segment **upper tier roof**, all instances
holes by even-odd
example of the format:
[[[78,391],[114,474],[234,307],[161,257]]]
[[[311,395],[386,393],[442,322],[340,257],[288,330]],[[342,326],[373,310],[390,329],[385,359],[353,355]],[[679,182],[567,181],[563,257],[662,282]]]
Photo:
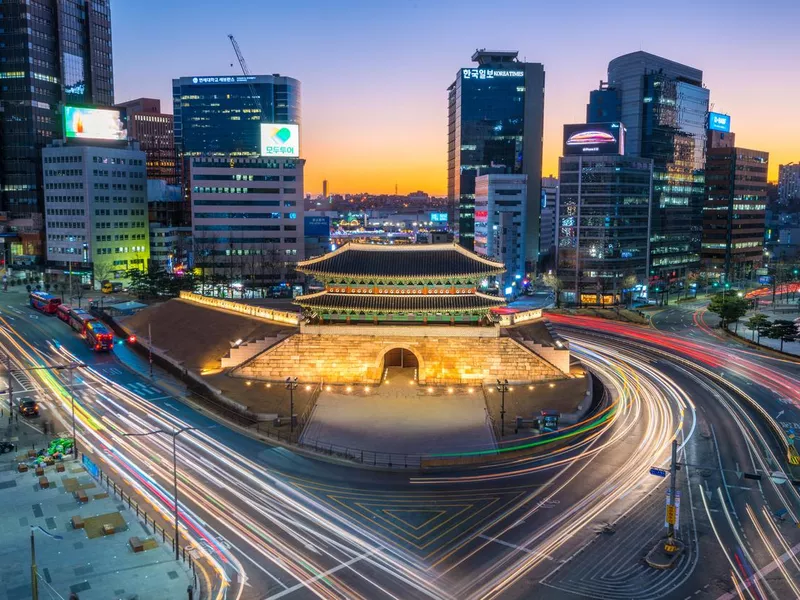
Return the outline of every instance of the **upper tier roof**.
[[[320,257],[300,262],[297,267],[298,271],[321,278],[392,279],[400,279],[407,280],[477,278],[503,273],[506,269],[503,264],[489,260],[454,244],[377,245],[349,243],[333,252]]]

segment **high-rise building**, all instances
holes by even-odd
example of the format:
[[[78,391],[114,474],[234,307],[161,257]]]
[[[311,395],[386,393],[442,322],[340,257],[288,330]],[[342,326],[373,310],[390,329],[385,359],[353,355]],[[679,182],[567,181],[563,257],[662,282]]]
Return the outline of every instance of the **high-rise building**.
[[[800,163],[790,163],[788,164],[779,166],[778,187],[778,200],[779,204],[788,205],[791,201],[800,199]]]
[[[470,250],[474,248],[475,179],[479,168],[503,166],[508,174],[527,174],[526,210],[527,222],[524,239],[526,270],[535,270],[539,244],[539,230],[545,74],[543,64],[518,61],[518,52],[502,52],[478,50],[471,56],[477,67],[460,69],[448,90],[448,198],[452,206],[457,208],[458,238],[461,245]]]
[[[117,104],[116,108],[124,109],[128,138],[139,141],[141,150],[145,151],[147,158],[147,179],[162,180],[171,185],[177,184],[176,163],[174,141],[173,115],[161,112],[160,99],[139,98],[130,101]]]
[[[556,206],[558,194],[558,177],[542,177],[540,229],[539,264],[540,271],[546,271],[555,268],[554,260],[555,254]]]
[[[650,237],[649,232],[650,212],[653,190],[653,160],[610,154],[606,155],[570,155],[560,158],[557,215],[557,231],[556,254],[557,274],[563,283],[562,299],[568,304],[610,304],[624,300],[623,292],[630,294],[635,287],[647,281]]]
[[[707,274],[714,278],[731,282],[751,277],[756,269],[762,266],[765,229],[768,161],[770,155],[766,152],[736,147],[734,133],[709,131],[705,176],[707,197],[703,210],[702,260]]]
[[[0,60],[1,68],[0,105],[4,109],[0,126],[0,183],[3,192],[0,208],[15,217],[43,212],[45,199],[42,170],[42,149],[54,140],[62,138],[64,129],[62,110],[63,103],[112,105],[114,92],[112,62],[110,0],[28,0],[24,2],[4,2],[0,11]]]
[[[203,269],[206,274],[226,275],[233,281],[239,279],[261,286],[267,284],[291,283],[296,276],[291,265],[304,258],[305,243],[304,231],[303,174],[304,160],[265,157],[199,156],[190,158],[192,217],[192,237],[194,248],[194,265]]]
[[[609,63],[607,83],[591,94],[587,114],[590,122],[607,121],[609,116],[619,119],[626,128],[625,155],[653,159],[654,175],[650,249],[650,283],[656,287],[680,284],[689,273],[699,271],[702,230],[702,209],[705,193],[704,171],[709,90],[703,86],[702,71],[655,55],[639,51],[615,58]]]
[[[323,198],[327,199],[328,197],[328,183],[327,179],[323,181],[323,193],[322,191]]]
[[[42,150],[43,174],[44,179],[47,258],[50,272],[59,275],[68,269],[81,276],[84,283],[99,282],[106,279],[123,279],[129,269],[146,269],[150,251],[147,200],[146,157],[135,142],[117,147],[94,145],[66,145],[60,140]]]
[[[525,266],[525,242],[527,198],[527,176],[522,174],[499,174],[493,173],[483,174],[483,170],[479,169],[475,182],[475,211],[474,244],[476,253],[503,263],[507,271],[497,276],[500,290],[507,295],[514,295],[519,292],[526,273]]]

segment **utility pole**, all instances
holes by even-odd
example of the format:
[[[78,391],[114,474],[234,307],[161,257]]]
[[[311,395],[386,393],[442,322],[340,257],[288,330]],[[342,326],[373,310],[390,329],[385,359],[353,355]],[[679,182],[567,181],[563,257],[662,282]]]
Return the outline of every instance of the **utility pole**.
[[[298,385],[298,381],[297,377],[293,378],[287,376],[286,383],[286,389],[289,390],[290,398],[290,433],[293,433],[294,422],[293,399],[293,393]]]
[[[152,324],[148,323],[148,338],[149,358],[150,378],[153,379],[153,365],[152,342],[152,338],[151,325]]]
[[[504,437],[505,397],[505,393],[510,390],[509,384],[507,379],[501,380],[497,378],[496,388],[501,394],[501,408],[500,412],[501,420],[501,438]]]
[[[11,357],[9,352],[5,356],[5,360],[7,372],[7,378],[8,396],[9,408],[10,414],[13,413],[13,383],[11,363]]]
[[[31,584],[32,596],[32,600],[39,600],[38,589],[38,578],[35,555],[35,545],[34,530],[32,526],[30,533],[31,562],[31,574],[32,580]]]
[[[69,301],[71,304],[72,298],[72,261],[69,261],[69,276],[68,274],[69,279],[68,284],[69,282]]]
[[[72,438],[73,436],[73,457],[77,458],[78,454],[78,445],[76,431],[75,408],[74,385],[74,369],[77,365],[73,363],[67,367],[69,371],[69,390],[71,402]]]
[[[672,443],[672,449],[670,473],[670,505],[672,508],[672,518],[668,518],[668,544],[672,543],[675,537],[675,520],[676,504],[677,472],[678,467],[677,454],[678,442],[676,438]]]

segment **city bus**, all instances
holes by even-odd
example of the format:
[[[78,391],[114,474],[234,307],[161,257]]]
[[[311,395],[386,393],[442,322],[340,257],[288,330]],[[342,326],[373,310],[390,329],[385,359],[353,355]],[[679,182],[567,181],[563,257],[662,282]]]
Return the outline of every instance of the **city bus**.
[[[85,329],[85,341],[90,348],[96,351],[110,351],[113,347],[113,333],[103,324],[95,320],[87,322]]]
[[[68,324],[76,331],[83,335],[86,333],[86,327],[88,323],[97,320],[88,311],[80,309],[71,309],[69,312],[69,317]]]
[[[47,293],[35,291],[30,293],[30,305],[31,307],[44,313],[53,315],[56,314],[58,307],[61,303],[61,298]]]
[[[71,308],[69,305],[64,304],[60,304],[57,309],[56,314],[58,318],[66,323],[69,323],[69,315]]]

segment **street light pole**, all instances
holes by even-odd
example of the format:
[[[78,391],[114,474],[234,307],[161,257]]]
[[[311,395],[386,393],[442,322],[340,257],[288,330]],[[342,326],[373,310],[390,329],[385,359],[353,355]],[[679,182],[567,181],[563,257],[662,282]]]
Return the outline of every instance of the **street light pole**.
[[[292,378],[287,376],[286,383],[286,389],[289,390],[290,398],[290,433],[293,433],[294,422],[293,417],[294,412],[293,409],[293,391],[297,388],[298,384],[298,378],[296,377]]]
[[[153,379],[153,366],[152,343],[152,338],[151,325],[152,324],[148,323],[148,338],[149,360],[150,378]]]
[[[38,578],[35,555],[35,545],[34,530],[32,526],[30,533],[31,562],[32,592],[32,600],[38,600],[39,597],[38,592]]]
[[[184,432],[189,431],[198,430],[199,428],[188,426],[170,431],[159,429],[141,433],[123,433],[122,437],[137,437],[161,434],[172,436],[173,464],[173,489],[174,505],[173,509],[174,519],[174,531],[175,559],[179,561],[179,520],[178,497],[177,462],[177,437]]]
[[[13,384],[12,377],[11,358],[10,353],[5,354],[5,358],[7,373],[8,398],[10,415],[13,413]]]
[[[505,397],[505,393],[509,390],[508,380],[506,379],[503,380],[497,379],[496,388],[501,394],[501,409],[500,413],[501,419],[501,438],[504,437]]]
[[[678,465],[677,458],[677,454],[678,442],[675,438],[672,443],[672,456],[670,472],[670,505],[674,508],[676,504],[677,472]],[[675,528],[674,519],[668,519],[668,543],[671,544],[675,537]]]

